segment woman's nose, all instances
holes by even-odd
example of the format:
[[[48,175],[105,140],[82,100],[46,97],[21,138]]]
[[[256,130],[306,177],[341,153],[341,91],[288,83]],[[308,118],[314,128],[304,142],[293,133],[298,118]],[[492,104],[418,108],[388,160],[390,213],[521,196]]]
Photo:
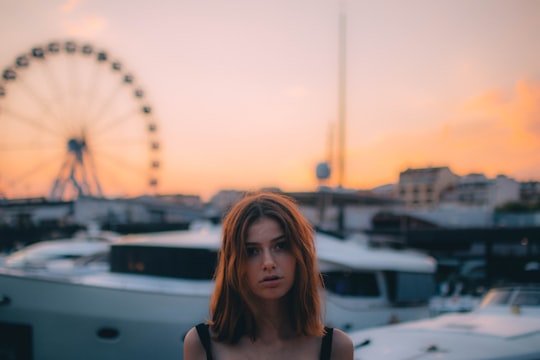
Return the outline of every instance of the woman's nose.
[[[263,266],[264,270],[274,269],[276,267],[274,258],[272,253],[269,249],[265,249],[263,255]]]

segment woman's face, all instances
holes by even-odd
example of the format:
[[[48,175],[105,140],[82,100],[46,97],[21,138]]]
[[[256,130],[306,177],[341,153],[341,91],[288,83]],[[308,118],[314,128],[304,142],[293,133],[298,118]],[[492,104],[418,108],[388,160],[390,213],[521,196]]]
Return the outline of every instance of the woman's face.
[[[279,299],[286,295],[293,285],[295,280],[295,271],[296,261],[290,249],[290,241],[286,238],[282,229],[278,222],[270,218],[264,217],[255,222],[249,227],[246,241],[247,257],[247,278],[248,284],[252,292],[261,299],[268,300]]]

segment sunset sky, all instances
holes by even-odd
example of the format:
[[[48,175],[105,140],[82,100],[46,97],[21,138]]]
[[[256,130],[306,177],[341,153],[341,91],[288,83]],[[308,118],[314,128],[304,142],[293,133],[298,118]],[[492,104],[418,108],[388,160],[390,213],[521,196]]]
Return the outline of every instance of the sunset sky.
[[[135,74],[152,106],[159,128],[162,165],[159,192],[197,194],[207,198],[220,189],[253,189],[272,185],[290,191],[316,189],[315,166],[328,157],[330,144],[337,148],[339,68],[339,12],[343,5],[347,19],[345,187],[364,189],[398,181],[399,172],[411,167],[447,166],[459,176],[478,171],[492,177],[502,173],[520,180],[540,180],[540,1],[530,0],[348,0],[114,0],[3,0],[0,5],[1,70],[12,65],[16,57],[37,45],[54,40],[86,41],[115,55]],[[0,132],[0,190],[9,195],[26,195],[10,190],[10,155],[1,145],[8,135]]]

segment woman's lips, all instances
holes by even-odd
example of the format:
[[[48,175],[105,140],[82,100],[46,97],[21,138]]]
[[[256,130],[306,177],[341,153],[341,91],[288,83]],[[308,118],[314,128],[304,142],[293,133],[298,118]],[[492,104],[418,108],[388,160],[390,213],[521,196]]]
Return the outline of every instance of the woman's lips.
[[[276,275],[274,276],[265,276],[261,282],[262,285],[266,287],[274,287],[278,286],[282,279],[282,278]]]

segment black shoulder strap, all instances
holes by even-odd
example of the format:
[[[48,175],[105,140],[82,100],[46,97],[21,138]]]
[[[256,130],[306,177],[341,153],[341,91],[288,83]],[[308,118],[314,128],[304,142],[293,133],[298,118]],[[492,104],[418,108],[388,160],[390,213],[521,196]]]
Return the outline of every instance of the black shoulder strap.
[[[325,327],[325,334],[322,339],[321,349],[320,356],[320,360],[330,360],[331,356],[332,345],[333,331],[334,329],[330,327]]]
[[[199,336],[201,342],[206,352],[207,358],[207,360],[212,360],[211,343],[209,331],[209,325],[207,324],[201,323],[196,326],[196,329]]]

